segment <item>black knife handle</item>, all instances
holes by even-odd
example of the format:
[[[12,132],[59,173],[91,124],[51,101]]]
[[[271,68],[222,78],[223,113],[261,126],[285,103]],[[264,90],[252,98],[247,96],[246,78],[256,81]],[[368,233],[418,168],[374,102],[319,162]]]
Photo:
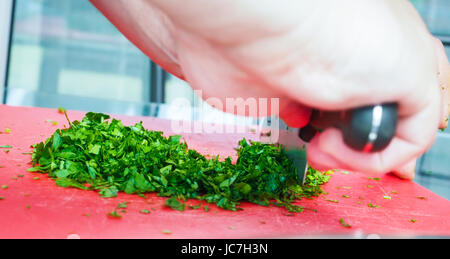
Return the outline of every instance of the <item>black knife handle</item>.
[[[329,112],[313,110],[309,124],[300,130],[299,135],[302,140],[309,142],[317,133],[330,127],[334,127],[340,129],[343,134],[344,142],[350,147],[358,151],[369,152],[377,152],[382,150],[388,146],[395,134],[398,120],[398,104],[391,103],[381,105],[367,106],[350,110],[338,112]]]

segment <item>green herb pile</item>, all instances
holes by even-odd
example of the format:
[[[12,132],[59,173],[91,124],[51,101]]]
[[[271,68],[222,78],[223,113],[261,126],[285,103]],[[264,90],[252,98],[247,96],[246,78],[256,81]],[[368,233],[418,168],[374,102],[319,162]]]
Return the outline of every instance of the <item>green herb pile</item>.
[[[237,149],[238,160],[234,165],[230,156],[221,162],[218,156],[213,159],[208,159],[196,151],[188,149],[187,144],[180,142],[180,136],[164,137],[162,132],[146,130],[141,123],[131,126],[124,126],[119,120],[113,119],[109,122],[110,116],[99,113],[89,113],[80,121],[69,122],[71,128],[55,131],[53,135],[44,142],[35,145],[32,157],[33,167],[27,171],[48,173],[58,186],[71,187],[88,190],[96,190],[104,197],[115,197],[120,190],[131,195],[155,192],[160,196],[171,197],[170,202],[177,204],[177,200],[197,199],[216,204],[223,209],[237,210],[241,201],[247,201],[265,206],[272,204],[284,207],[290,211],[301,212],[303,208],[290,203],[298,199],[315,197],[323,192],[321,185],[331,177],[309,167],[305,186],[298,185],[296,169],[279,146],[241,140]],[[175,207],[184,209],[184,205]]]

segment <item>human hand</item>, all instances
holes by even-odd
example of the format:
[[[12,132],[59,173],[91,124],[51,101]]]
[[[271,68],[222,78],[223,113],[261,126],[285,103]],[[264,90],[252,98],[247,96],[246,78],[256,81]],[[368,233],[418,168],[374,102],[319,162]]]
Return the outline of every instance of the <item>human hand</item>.
[[[406,178],[412,178],[414,160],[430,147],[435,137],[438,125],[443,126],[449,111],[448,104],[449,66],[441,49],[429,33],[417,13],[408,1],[369,0],[339,1],[219,1],[197,0],[190,1],[162,0],[143,0],[125,1],[91,0],[128,38],[154,61],[171,73],[186,80],[196,89],[202,89],[204,98],[271,98],[278,97],[280,101],[280,117],[291,126],[301,127],[308,123],[310,108],[322,110],[339,110],[380,103],[395,102],[399,103],[399,121],[397,133],[390,145],[383,152],[368,154],[354,151],[345,145],[340,132],[335,129],[328,129],[313,139],[309,146],[308,155],[310,164],[319,169],[338,168],[369,173],[381,173],[394,171]]]

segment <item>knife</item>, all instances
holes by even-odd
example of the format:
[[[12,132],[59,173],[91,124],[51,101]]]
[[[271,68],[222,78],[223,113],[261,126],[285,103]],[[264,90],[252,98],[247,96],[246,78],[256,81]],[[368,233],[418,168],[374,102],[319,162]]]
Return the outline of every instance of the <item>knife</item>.
[[[298,171],[298,181],[304,184],[308,168],[306,148],[308,144],[316,134],[330,127],[334,127],[341,130],[344,141],[348,147],[361,152],[378,152],[383,150],[388,146],[396,132],[398,117],[398,105],[393,103],[379,105],[367,106],[354,109],[336,112],[313,110],[311,116],[309,124],[301,129],[291,128],[288,127],[286,131],[280,131],[278,143],[283,147],[286,153]]]

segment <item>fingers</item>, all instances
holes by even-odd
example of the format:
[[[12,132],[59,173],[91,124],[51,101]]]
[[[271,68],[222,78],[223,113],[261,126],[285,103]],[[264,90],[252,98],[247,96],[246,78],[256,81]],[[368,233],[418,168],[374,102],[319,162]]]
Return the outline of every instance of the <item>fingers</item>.
[[[400,178],[405,179],[411,180],[414,179],[416,166],[416,159],[413,160],[397,169],[393,170],[393,173]]]
[[[332,169],[342,169],[373,174],[392,172],[401,178],[408,179],[413,179],[415,170],[416,159],[428,149],[434,141],[436,134],[436,127],[445,128],[448,124],[450,96],[449,90],[450,82],[450,66],[442,43],[436,39],[436,49],[439,73],[438,72],[439,86],[437,89],[435,83],[429,86],[428,91],[421,93],[422,98],[420,101],[426,104],[419,109],[415,110],[413,114],[405,115],[399,119],[398,129],[394,138],[389,146],[381,152],[368,154],[356,151],[346,146],[343,140],[341,132],[336,129],[327,129],[319,135],[315,137],[308,147],[308,159],[311,166],[315,166],[321,170]]]
[[[320,151],[317,147],[317,145],[312,145],[308,150],[309,157],[312,157],[310,164],[313,167],[318,170],[322,170],[323,171],[331,169],[346,169],[344,165],[332,157]],[[404,179],[410,180],[414,179],[416,166],[416,159],[413,160],[406,164],[392,171],[397,177]],[[312,141],[317,141],[317,139],[316,139]]]
[[[294,101],[289,101],[284,107],[280,107],[280,112],[279,116],[288,126],[296,128],[301,128],[307,125],[309,121],[311,113],[311,109],[308,108]]]
[[[439,86],[442,96],[442,105],[440,123],[439,127],[442,129],[446,128],[448,125],[448,120],[450,113],[450,89],[449,91],[450,83],[450,65],[446,54],[445,49],[441,41],[435,38],[437,58],[438,58],[438,65],[439,73],[438,71]]]
[[[400,119],[399,122],[396,135],[390,144],[385,150],[375,153],[365,153],[353,150],[346,145],[343,140],[342,134],[339,130],[332,128],[326,130],[314,138],[311,142],[308,148],[308,160],[312,167],[317,166],[321,169],[341,169],[372,174],[387,173],[399,168],[398,172],[406,178],[412,178],[411,168],[411,164],[408,164],[409,168],[405,165],[416,159],[426,150],[430,147],[434,140],[439,120],[439,114],[440,102],[431,102],[422,110],[412,116]],[[432,87],[434,91],[430,89],[431,92],[435,92],[434,96],[430,100],[439,100],[438,88]]]

